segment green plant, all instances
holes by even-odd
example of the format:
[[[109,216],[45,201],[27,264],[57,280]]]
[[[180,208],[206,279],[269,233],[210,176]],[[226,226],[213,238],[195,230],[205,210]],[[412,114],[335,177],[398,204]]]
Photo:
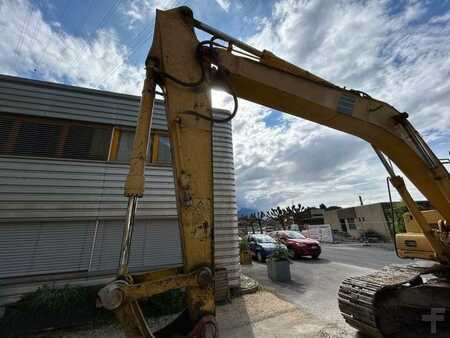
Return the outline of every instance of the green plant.
[[[249,246],[248,244],[248,240],[246,238],[242,238],[244,239],[241,239],[239,244],[240,252],[243,252],[248,251]]]
[[[398,205],[394,207],[395,221],[395,227],[396,233],[402,233],[406,232],[406,230],[403,216],[408,210],[404,202],[402,202]]]
[[[159,316],[177,313],[182,311],[185,308],[184,301],[185,292],[180,289],[173,289],[161,294],[156,295],[141,302],[140,303],[144,315],[151,317]]]
[[[35,311],[44,309],[50,312],[62,312],[84,305],[88,299],[88,291],[86,288],[78,287],[72,287],[67,285],[62,288],[52,288],[45,286],[38,288],[34,293],[30,294],[28,298],[30,309]]]
[[[90,289],[82,287],[74,287],[66,286],[62,288],[51,288],[47,286],[39,287],[36,291],[25,296],[17,303],[7,306],[4,317],[0,320],[0,336],[21,336],[41,331],[50,328],[57,328],[78,325],[94,319],[95,315],[95,292]]]
[[[271,256],[269,258],[273,260],[274,261],[285,261],[285,260],[289,261],[289,259],[288,254],[286,249],[280,246],[278,246],[273,252]]]

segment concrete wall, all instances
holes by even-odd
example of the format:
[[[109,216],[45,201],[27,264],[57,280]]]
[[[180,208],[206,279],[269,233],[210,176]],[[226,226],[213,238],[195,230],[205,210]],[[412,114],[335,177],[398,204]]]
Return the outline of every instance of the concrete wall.
[[[359,239],[362,233],[368,231],[374,231],[390,242],[391,238],[387,222],[384,211],[384,207],[385,203],[376,203],[367,205],[325,211],[324,218],[325,223],[330,224],[333,231],[342,231],[341,219],[345,221],[347,233],[351,235],[355,239]],[[349,220],[354,219],[355,230],[351,228]]]
[[[330,224],[332,230],[335,231],[341,231],[341,227],[339,221],[338,215],[337,214],[337,210],[329,210],[324,212],[324,223],[326,224]]]
[[[356,217],[358,222],[358,226],[360,230],[365,231],[372,231],[382,236],[387,240],[390,241],[391,237],[386,219],[383,208],[383,203],[378,203],[376,204],[366,205],[359,207],[355,207]]]

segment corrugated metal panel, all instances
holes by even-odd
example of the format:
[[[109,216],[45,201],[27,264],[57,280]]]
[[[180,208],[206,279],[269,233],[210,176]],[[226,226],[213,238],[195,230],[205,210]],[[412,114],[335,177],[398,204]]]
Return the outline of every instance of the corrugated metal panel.
[[[35,116],[58,118],[132,127],[136,126],[136,115],[138,110],[140,97],[135,96],[112,93],[39,81],[23,79],[4,75],[0,75],[0,112],[16,114],[23,114]],[[155,106],[153,127],[159,130],[165,122],[164,106],[157,100]]]
[[[4,157],[0,157],[0,223],[15,220],[28,220],[83,219],[115,219],[124,217],[127,200],[123,195],[123,189],[124,181],[128,172],[128,165],[99,162],[81,161]],[[166,217],[177,218],[176,209],[173,177],[171,167],[155,167],[147,166],[146,171],[146,192],[144,197],[140,202],[137,217],[156,218]]]
[[[172,266],[182,266],[182,255],[180,245],[180,238],[177,220],[162,219],[164,220],[138,220],[135,225],[135,229],[132,241],[132,247],[130,259],[130,268],[137,268],[141,270],[144,268],[153,270],[158,268]],[[109,271],[116,270],[118,265],[123,227],[123,219],[111,221],[102,221],[98,229],[96,245],[94,249],[91,271]]]
[[[100,219],[91,269],[103,269],[102,264],[116,269],[115,257],[120,247],[114,243],[121,237],[121,223],[125,214],[126,199],[122,196],[124,180],[128,170],[128,165],[100,162],[8,157],[0,157],[0,237],[7,232],[7,226],[16,222],[59,224],[64,228],[65,221],[84,220],[90,224]],[[56,117],[60,118],[128,126],[134,126],[140,97],[111,93],[0,76],[0,112]],[[157,267],[152,261],[155,257],[151,250],[164,240],[164,236],[172,237],[177,245],[171,248],[171,254],[158,258],[163,265],[180,264],[179,234],[176,228],[177,220],[173,177],[171,168],[150,166],[146,170],[146,193],[139,205],[136,238],[147,238],[133,245],[142,255],[134,256],[135,266]],[[216,262],[218,266],[227,268],[230,285],[238,286],[239,282],[239,266],[236,204],[231,131],[231,123],[214,125],[213,135],[215,235],[216,241]],[[153,128],[165,130],[167,126],[163,106],[159,102],[153,118]],[[215,111],[215,117],[226,117],[227,111]],[[64,242],[64,234],[54,240]],[[32,237],[39,233],[35,228],[29,227],[34,230]],[[111,255],[109,263],[104,259]]]
[[[75,272],[88,271],[90,253],[95,227],[95,222],[71,221],[73,222],[46,222],[14,223],[2,224],[0,232],[0,278],[50,273]]]
[[[226,268],[227,272],[229,285],[236,287],[240,285],[239,248],[237,218],[237,213],[235,189],[235,182],[232,139],[231,134],[231,122],[222,124],[214,123],[213,134],[213,164],[214,186],[214,214],[215,236],[215,260],[217,268]],[[224,118],[229,112],[217,110],[214,114],[216,118]]]

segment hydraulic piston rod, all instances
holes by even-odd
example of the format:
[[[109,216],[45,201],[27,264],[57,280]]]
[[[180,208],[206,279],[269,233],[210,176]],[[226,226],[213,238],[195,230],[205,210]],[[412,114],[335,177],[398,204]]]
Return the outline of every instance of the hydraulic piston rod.
[[[145,180],[144,173],[152,116],[156,85],[154,77],[150,72],[148,72],[144,83],[140,105],[138,120],[134,139],[132,157],[130,162],[129,173],[126,181],[124,194],[128,197],[128,203],[126,221],[124,228],[121,247],[118,274],[120,276],[124,276],[128,274],[128,265],[131,247],[131,243],[134,226],[135,215],[137,210],[138,198],[143,197]]]

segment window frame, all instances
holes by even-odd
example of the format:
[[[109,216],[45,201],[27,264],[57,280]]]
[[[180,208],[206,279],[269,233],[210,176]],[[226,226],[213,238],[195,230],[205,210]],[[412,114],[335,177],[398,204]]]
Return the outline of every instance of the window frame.
[[[108,158],[108,161],[112,162],[123,163],[128,163],[131,161],[118,160],[117,157],[119,149],[121,136],[124,131],[129,132],[135,132],[135,128],[122,126],[113,126],[112,131],[110,142]]]
[[[60,160],[104,162],[129,163],[128,161],[117,160],[121,136],[124,131],[130,132],[135,132],[135,128],[110,124],[104,124],[86,121],[73,120],[61,118],[9,113],[2,113],[2,115],[14,121],[13,126],[9,131],[7,138],[8,141],[4,147],[4,153],[0,153],[0,156],[4,156],[34,158],[42,158]],[[53,156],[43,156],[23,155],[15,154],[14,152],[17,142],[17,138],[22,125],[28,122],[42,124],[53,125],[61,127],[61,132],[58,136],[56,148]],[[80,158],[62,157],[69,133],[71,127],[77,126],[94,128],[106,130],[109,138],[107,141],[107,147],[105,159]],[[152,129],[150,133],[146,165],[151,165],[168,167],[172,166],[172,155],[170,154],[171,161],[162,161],[158,160],[160,139],[162,137],[169,137],[167,130]]]
[[[146,165],[167,166],[172,166],[171,162],[162,161],[158,161],[160,137],[168,137],[168,132],[160,130],[151,130],[147,152]],[[129,161],[118,160],[117,157],[119,149],[121,136],[124,131],[131,132],[135,132],[135,129],[130,127],[114,126],[113,128],[110,145],[108,157],[108,161],[119,163],[129,163]]]
[[[355,222],[355,218],[347,218],[347,222],[349,230],[357,230],[357,227]]]
[[[169,138],[169,135],[167,131],[157,130],[153,130],[151,134],[151,142],[150,147],[151,147],[150,151],[151,157],[150,162],[152,165],[165,166],[172,166],[172,161],[162,161],[158,161],[159,149],[160,138],[161,136]],[[170,149],[170,153],[172,151],[171,147]],[[171,159],[172,160],[172,156]]]
[[[29,115],[23,114],[5,113],[1,113],[2,116],[6,116],[8,118],[12,118],[15,122],[13,127],[8,134],[8,141],[6,145],[6,153],[0,153],[0,156],[4,156],[32,158],[43,158],[61,160],[86,161],[98,161],[103,162],[108,161],[108,158],[110,150],[110,143],[105,155],[105,159],[98,159],[62,157],[64,150],[64,146],[67,141],[67,139],[71,127],[75,126],[86,127],[108,130],[110,131],[109,139],[111,142],[111,137],[114,126],[110,125],[86,121],[80,121],[60,118]],[[16,147],[19,131],[23,124],[28,122],[31,123],[53,125],[62,127],[61,134],[58,138],[54,156],[39,156],[14,154],[13,150]]]

